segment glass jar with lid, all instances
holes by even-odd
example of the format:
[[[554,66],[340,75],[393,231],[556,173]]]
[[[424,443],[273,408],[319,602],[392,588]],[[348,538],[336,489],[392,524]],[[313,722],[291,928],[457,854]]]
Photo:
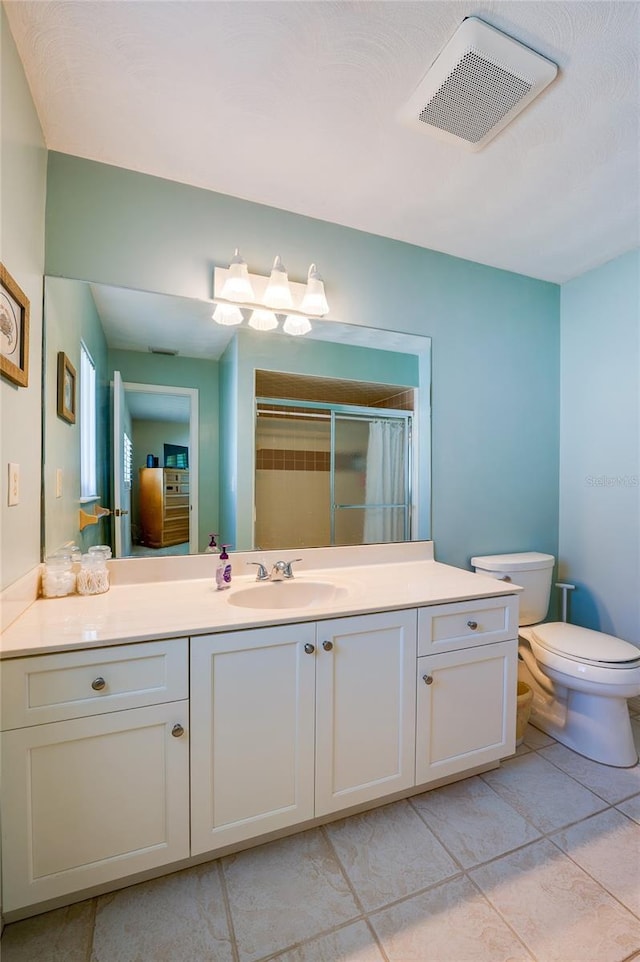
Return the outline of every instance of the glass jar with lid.
[[[71,552],[59,551],[47,557],[45,561],[42,578],[42,593],[45,598],[64,597],[74,592],[76,587],[76,575],[73,569],[73,558]]]
[[[77,577],[77,590],[80,595],[93,595],[106,592],[109,588],[109,574],[106,562],[107,558],[105,552],[90,549],[87,554],[82,555],[80,567]]]

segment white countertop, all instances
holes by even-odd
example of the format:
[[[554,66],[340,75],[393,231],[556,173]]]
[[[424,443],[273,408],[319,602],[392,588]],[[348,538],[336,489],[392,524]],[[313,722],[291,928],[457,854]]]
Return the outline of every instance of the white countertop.
[[[403,560],[380,563],[375,552],[366,553],[378,563],[349,565],[343,555],[319,555],[315,548],[297,568],[294,582],[330,582],[343,589],[338,598],[325,605],[317,604],[305,607],[271,609],[238,607],[230,602],[234,594],[257,583],[252,575],[235,576],[230,590],[218,591],[212,576],[113,584],[107,593],[94,596],[71,595],[67,597],[35,601],[0,637],[0,658],[6,658],[166,638],[306,621],[315,621],[364,613],[407,608],[518,593],[521,589],[489,577],[435,562],[427,550],[419,560]],[[199,568],[214,571],[216,558],[201,555],[205,559]],[[244,555],[231,560],[240,561],[235,570],[244,570]],[[275,589],[284,593],[290,584],[285,581]],[[360,561],[368,555],[359,550],[354,557]],[[265,583],[260,589],[272,590],[275,586]],[[417,550],[408,552],[416,559]],[[331,566],[332,556],[338,565]]]

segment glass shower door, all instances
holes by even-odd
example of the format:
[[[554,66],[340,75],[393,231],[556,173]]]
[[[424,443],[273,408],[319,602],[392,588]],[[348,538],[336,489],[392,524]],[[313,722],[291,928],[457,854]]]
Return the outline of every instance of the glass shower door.
[[[410,540],[410,441],[411,419],[406,413],[395,415],[353,415],[334,413],[332,420],[331,521],[331,545],[342,545],[396,542]]]

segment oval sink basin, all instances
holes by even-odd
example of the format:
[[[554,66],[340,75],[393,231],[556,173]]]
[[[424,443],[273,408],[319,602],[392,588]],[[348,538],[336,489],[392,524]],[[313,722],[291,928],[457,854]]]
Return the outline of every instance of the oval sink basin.
[[[347,595],[347,589],[328,582],[294,581],[281,581],[255,585],[235,591],[228,596],[228,602],[233,605],[246,608],[269,609],[281,609],[307,607],[318,605],[327,605]]]

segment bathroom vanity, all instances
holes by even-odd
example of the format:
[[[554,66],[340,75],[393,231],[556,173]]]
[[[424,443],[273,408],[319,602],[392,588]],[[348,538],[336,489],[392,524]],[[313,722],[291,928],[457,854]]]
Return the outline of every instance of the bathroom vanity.
[[[434,562],[431,542],[395,546],[307,550],[292,582],[256,584],[250,577],[235,578],[230,591],[215,591],[213,557],[158,559],[128,570],[126,561],[112,563],[112,589],[105,595],[36,601],[2,636],[2,839],[4,911],[10,920],[186,865],[431,787],[492,766],[514,751],[517,660],[518,587]],[[244,571],[249,556],[234,556],[234,571]],[[268,566],[285,553],[259,553]],[[132,570],[139,583],[127,583]]]

